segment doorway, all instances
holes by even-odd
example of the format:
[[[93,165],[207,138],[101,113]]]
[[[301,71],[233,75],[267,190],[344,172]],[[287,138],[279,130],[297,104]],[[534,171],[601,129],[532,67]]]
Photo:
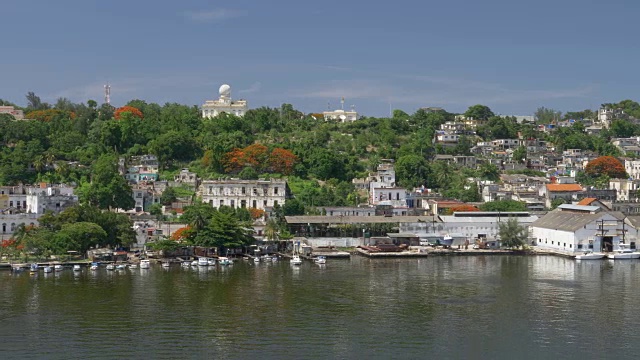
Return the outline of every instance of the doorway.
[[[606,252],[610,252],[613,251],[613,237],[609,236],[606,236],[602,238],[602,251]]]

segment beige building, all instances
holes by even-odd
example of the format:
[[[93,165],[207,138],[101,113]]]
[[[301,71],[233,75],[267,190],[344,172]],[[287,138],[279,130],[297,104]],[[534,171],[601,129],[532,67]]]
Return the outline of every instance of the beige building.
[[[214,117],[221,113],[226,113],[241,117],[245,114],[248,109],[247,100],[239,100],[233,101],[231,97],[231,87],[224,83],[219,89],[219,99],[215,100],[207,100],[202,106],[202,117],[207,118]]]
[[[12,106],[0,106],[0,114],[7,114],[11,115],[17,120],[23,120],[24,118],[24,114],[22,110],[16,109]]]
[[[279,179],[259,180],[223,179],[225,180],[204,180],[199,188],[200,195],[204,203],[209,203],[213,208],[218,208],[222,206],[229,206],[233,208],[254,208],[262,210],[277,205],[283,205],[290,194],[286,180]]]

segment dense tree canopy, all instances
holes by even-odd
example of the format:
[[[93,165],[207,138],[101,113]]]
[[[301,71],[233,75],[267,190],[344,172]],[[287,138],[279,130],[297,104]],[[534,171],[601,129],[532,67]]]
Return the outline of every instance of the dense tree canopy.
[[[610,156],[601,156],[589,162],[585,168],[585,173],[593,177],[597,177],[603,175],[605,175],[611,178],[627,178],[626,171],[623,164],[619,160],[614,157]]]

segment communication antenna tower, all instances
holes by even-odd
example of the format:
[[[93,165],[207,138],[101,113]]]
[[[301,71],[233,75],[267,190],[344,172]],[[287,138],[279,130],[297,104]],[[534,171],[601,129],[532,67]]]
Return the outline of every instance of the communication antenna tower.
[[[344,110],[344,104],[345,100],[343,96],[341,99],[341,110]]]
[[[104,85],[105,103],[110,105],[110,85],[107,83],[108,84]]]

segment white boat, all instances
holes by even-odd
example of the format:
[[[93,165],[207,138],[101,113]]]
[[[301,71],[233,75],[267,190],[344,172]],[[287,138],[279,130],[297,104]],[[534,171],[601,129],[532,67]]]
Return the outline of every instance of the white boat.
[[[221,265],[231,265],[232,263],[230,259],[226,257],[219,257],[218,259],[218,263]]]
[[[133,264],[129,264],[129,268],[132,269],[137,269],[138,267],[138,265],[134,263]]]
[[[189,261],[183,261],[181,264],[182,267],[185,268],[189,268],[191,266],[191,262]]]
[[[624,246],[621,244],[619,249],[617,249],[606,255],[610,259],[618,260],[623,259],[636,259],[640,258],[640,252],[636,252],[635,249],[631,249],[628,245]]]
[[[579,254],[578,253],[575,257],[576,260],[596,260],[604,258],[606,255],[603,253],[595,253],[591,251],[586,251],[586,252]]]
[[[150,260],[146,259],[144,259],[140,261],[140,268],[143,269],[149,269],[150,267]]]
[[[209,266],[209,259],[205,257],[202,257],[198,258],[198,266]]]
[[[94,271],[98,270],[98,264],[96,263],[92,263],[90,267],[90,270]]]
[[[169,268],[170,266],[170,262],[162,262],[162,267],[165,268]]]
[[[271,261],[273,262],[277,262],[278,261],[278,257],[275,255],[271,257]]]
[[[106,267],[107,270],[115,270],[115,265],[111,263],[109,264],[107,264]]]
[[[326,264],[326,257],[324,256],[317,256],[314,260],[315,263],[318,264]]]
[[[197,267],[199,263],[197,260],[193,260],[195,261],[192,261],[190,265],[193,267]]]
[[[44,269],[44,273],[49,273],[53,272],[53,268],[50,266],[45,266]]]
[[[295,256],[294,254],[291,260],[291,264],[294,265],[300,265],[302,264],[302,260],[299,255],[296,254]]]
[[[117,270],[124,270],[126,269],[126,265],[124,264],[118,264],[116,267]]]
[[[78,264],[77,264],[73,266],[73,270],[74,272],[78,272],[81,271],[81,266]]]
[[[208,266],[214,266],[216,265],[215,261],[216,260],[211,258],[207,260],[208,264]]]
[[[253,258],[254,263],[258,263],[260,262],[260,258],[261,257],[257,256]]]
[[[54,265],[54,270],[57,272],[62,271],[64,269],[62,265],[61,264],[58,264]]]
[[[30,272],[33,273],[37,273],[39,268],[37,264],[36,263],[32,263],[30,266]]]

